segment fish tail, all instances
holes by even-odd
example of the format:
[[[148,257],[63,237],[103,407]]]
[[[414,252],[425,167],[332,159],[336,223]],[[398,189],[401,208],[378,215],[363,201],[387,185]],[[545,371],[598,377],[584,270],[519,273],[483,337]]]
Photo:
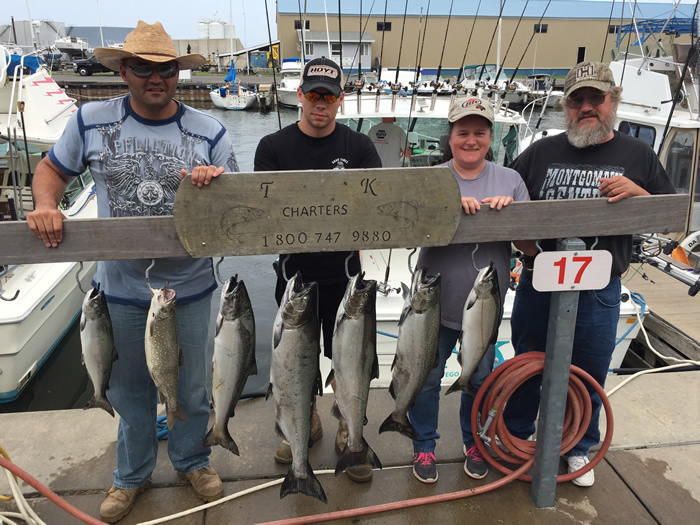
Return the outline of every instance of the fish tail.
[[[304,478],[297,477],[294,472],[293,467],[290,467],[289,471],[282,484],[280,492],[280,498],[283,498],[290,494],[301,493],[316,498],[322,502],[327,504],[327,498],[324,490],[319,481],[314,474],[310,464],[307,461],[307,468],[308,476]]]
[[[115,417],[114,411],[112,406],[108,400],[104,398],[98,398],[94,396],[87,402],[83,409],[97,408],[101,408],[111,415],[113,417]]]
[[[175,422],[175,419],[178,419],[182,421],[186,421],[186,415],[184,410],[181,405],[177,405],[177,406],[174,410],[170,410],[168,405],[166,412],[166,418],[168,430],[171,430]]]
[[[363,446],[361,450],[357,452],[351,452],[347,445],[347,443],[336,465],[335,472],[336,476],[343,472],[348,468],[355,466],[371,464],[374,468],[382,468],[382,465],[379,459],[363,437]]]
[[[212,447],[213,446],[218,445],[230,451],[235,455],[240,456],[239,450],[236,443],[231,436],[227,428],[224,428],[222,432],[223,436],[218,436],[216,430],[216,425],[210,429],[204,439],[204,446]]]
[[[460,377],[446,390],[445,395],[458,391],[461,391],[473,396],[477,395],[470,383],[469,379],[467,379],[466,383],[462,383]]]
[[[390,431],[398,432],[413,440],[417,438],[416,432],[415,431],[405,414],[401,416],[396,412],[392,412],[382,424],[379,429],[379,433]]]

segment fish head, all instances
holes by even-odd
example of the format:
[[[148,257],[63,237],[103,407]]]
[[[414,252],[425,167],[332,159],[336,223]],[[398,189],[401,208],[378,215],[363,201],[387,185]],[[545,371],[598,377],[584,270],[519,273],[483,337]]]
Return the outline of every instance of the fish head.
[[[475,292],[477,298],[486,297],[492,295],[498,295],[500,298],[500,293],[497,270],[493,262],[491,262],[488,267],[481,269],[477,275],[473,289]]]
[[[166,318],[174,315],[176,302],[176,291],[172,289],[167,288],[167,283],[161,288],[156,290],[151,289],[152,296],[151,309],[156,317],[162,318]]]
[[[243,280],[239,280],[236,274],[226,282],[222,291],[220,303],[220,311],[225,320],[235,320],[248,311],[252,309],[250,305],[250,300]]]
[[[416,270],[413,276],[412,281],[410,295],[410,303],[413,310],[419,312],[424,312],[438,304],[440,300],[441,283],[440,274],[432,275],[427,275],[425,271],[425,266]]]
[[[98,283],[97,287],[93,287],[86,293],[82,307],[83,314],[89,319],[95,319],[107,313],[107,305],[104,291],[100,290],[100,284]]]
[[[318,284],[315,282],[304,283],[299,271],[288,282],[285,291],[280,309],[282,316],[282,320],[285,328],[298,328],[310,322],[318,320]]]
[[[356,318],[376,311],[376,294],[377,284],[376,280],[364,280],[364,272],[360,272],[354,276],[348,284],[343,301],[343,305],[346,315],[352,318]]]

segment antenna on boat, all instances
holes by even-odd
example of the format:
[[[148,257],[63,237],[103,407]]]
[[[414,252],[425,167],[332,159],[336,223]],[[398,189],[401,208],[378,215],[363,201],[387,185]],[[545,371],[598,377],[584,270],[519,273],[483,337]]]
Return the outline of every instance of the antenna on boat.
[[[2,295],[2,291],[1,282],[0,284],[0,299],[7,302],[14,301],[18,296],[20,292],[19,288],[18,290],[17,290],[12,298],[7,298]],[[9,266],[0,266],[0,280],[5,275],[7,274],[9,270]]]
[[[501,4],[498,18],[487,50],[478,80],[480,82],[483,76],[486,67],[486,63],[495,37],[502,17],[503,10],[507,1],[508,0],[504,0]]]
[[[268,5],[267,0],[265,0],[265,6],[266,16],[268,35],[270,46],[270,54],[272,63],[273,83],[275,95],[276,103],[276,108],[278,119],[278,123],[279,129],[282,129],[280,109],[278,96],[277,89],[277,84],[276,79],[274,54],[272,42],[270,25],[269,18]],[[278,52],[278,59],[279,57],[279,50]]]
[[[461,82],[464,68],[465,67],[467,54],[475,27],[475,23],[480,9],[481,0],[479,0],[476,11],[474,17],[472,26],[467,43],[458,76],[457,83]]]

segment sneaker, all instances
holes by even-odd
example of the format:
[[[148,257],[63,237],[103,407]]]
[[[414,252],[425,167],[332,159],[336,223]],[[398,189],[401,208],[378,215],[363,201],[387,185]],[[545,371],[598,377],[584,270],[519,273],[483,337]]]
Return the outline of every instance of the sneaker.
[[[107,523],[114,523],[120,520],[130,512],[134,506],[137,496],[152,485],[149,479],[144,484],[137,488],[133,489],[121,489],[114,486],[110,487],[107,491],[107,495],[102,503],[100,507],[100,519]]]
[[[223,495],[223,485],[221,480],[216,472],[211,466],[208,466],[194,471],[187,474],[177,473],[181,479],[187,479],[191,484],[196,495],[205,502],[210,502],[220,499]]]
[[[590,463],[587,456],[570,456],[565,458],[568,465],[568,472],[572,473],[583,468]],[[593,485],[595,480],[593,468],[587,472],[570,481],[575,485],[583,487],[589,487]]]
[[[464,464],[464,472],[470,477],[474,479],[483,479],[488,473],[488,466],[483,457],[476,446],[471,446],[465,453],[467,459]],[[466,446],[462,447],[466,449]]]
[[[282,440],[274,455],[274,459],[277,463],[284,464],[292,464],[292,457],[291,448],[289,442],[285,440]],[[323,436],[323,431],[321,421],[316,408],[316,403],[314,403],[312,412],[311,431],[310,438],[312,442],[318,441]]]
[[[413,473],[421,482],[430,484],[436,482],[438,478],[438,474],[436,466],[436,459],[433,453],[415,452],[414,454]]]

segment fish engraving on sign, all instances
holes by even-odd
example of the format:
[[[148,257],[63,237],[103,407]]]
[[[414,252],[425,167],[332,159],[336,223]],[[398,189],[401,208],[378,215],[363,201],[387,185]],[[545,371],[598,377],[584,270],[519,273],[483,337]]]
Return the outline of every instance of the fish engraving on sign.
[[[229,209],[223,214],[221,222],[221,227],[225,234],[232,240],[238,242],[240,236],[247,225],[251,222],[260,218],[265,214],[265,210],[244,206],[236,206]]]
[[[393,218],[398,228],[403,231],[409,230],[415,227],[418,219],[418,206],[414,203],[402,201],[395,201],[376,206],[379,214]]]

